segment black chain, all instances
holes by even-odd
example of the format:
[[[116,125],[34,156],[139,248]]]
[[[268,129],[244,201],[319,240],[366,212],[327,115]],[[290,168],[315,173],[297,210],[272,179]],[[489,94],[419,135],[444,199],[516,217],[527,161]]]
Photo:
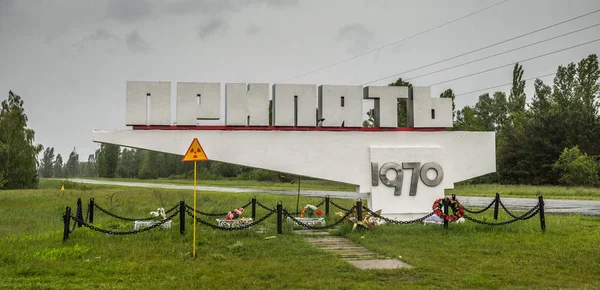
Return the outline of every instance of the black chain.
[[[215,217],[216,216],[225,216],[230,212],[220,213],[206,213],[199,210],[196,210],[196,213],[202,215]],[[244,208],[244,209],[249,206],[252,202],[248,202],[248,203],[240,207],[240,208]],[[193,211],[194,209],[191,207],[187,205],[186,204],[186,208]]]
[[[86,211],[86,215],[85,216],[84,221],[87,222],[89,218],[89,206],[88,206]],[[75,229],[77,224],[75,221],[72,228],[70,231],[71,234]],[[77,210],[78,213],[83,210],[79,208]]]
[[[269,208],[261,203],[257,201],[256,204],[263,208],[264,209],[268,211],[277,211],[273,208]]]
[[[176,216],[179,212],[180,211],[176,211],[175,213],[165,219],[154,224],[150,226],[137,230],[122,232],[109,230],[101,229],[78,219],[77,217],[71,216],[71,220],[72,219],[76,222],[81,222],[83,226],[87,227],[95,231],[113,235],[126,235],[137,234],[146,231],[148,231],[152,229],[162,225],[170,220]]]
[[[430,217],[435,213],[433,212],[432,212],[422,217],[412,220],[407,221],[403,221],[393,220],[380,215],[365,206],[362,207],[373,216],[379,218],[380,218],[387,222],[397,224],[409,224],[417,222],[420,222]]]
[[[85,221],[86,222],[90,221],[89,220],[89,215],[90,209],[88,205],[86,212]]]
[[[78,218],[81,214],[81,207],[78,206],[76,210],[76,215]],[[75,229],[77,225],[77,224],[78,223],[74,222],[71,229],[70,229],[69,233],[72,233]]]
[[[350,210],[340,206],[333,201],[331,199],[330,202],[331,204],[339,209],[343,210],[344,211],[348,211]]]
[[[501,201],[500,200],[500,205],[507,214],[511,216],[511,217],[517,219],[515,218],[519,218],[518,217],[509,211]]]
[[[302,222],[297,219],[291,214],[284,209],[283,210],[283,214],[288,217],[289,217],[296,223],[301,226],[305,228],[312,229],[327,229],[332,228],[336,226],[343,221],[352,213],[355,208],[355,206],[354,206],[350,209],[349,209],[343,217],[332,224],[324,226],[312,226]]]
[[[323,200],[318,204],[314,206],[317,207],[317,208],[323,205],[324,203],[325,205],[325,199]]]
[[[539,213],[539,204],[538,204],[524,214],[515,218],[511,220],[498,223],[492,223],[484,221],[478,220],[467,215],[463,215],[464,218],[480,224],[487,225],[496,226],[509,224],[520,220],[526,220],[531,218]]]
[[[495,198],[488,206],[481,210],[470,210],[463,206],[463,208],[466,212],[474,214],[477,214],[482,213],[488,210],[489,209],[495,204],[496,200]],[[459,201],[455,199],[457,202]],[[462,206],[462,203],[461,204]]]
[[[205,221],[198,217],[196,217],[196,220],[201,223],[214,229],[231,231],[236,230],[241,230],[249,228],[259,224],[276,212],[274,210],[263,217],[247,225],[240,227],[235,228],[233,227],[224,227],[212,224],[209,222]],[[193,211],[189,210],[186,210],[186,212],[189,216],[193,217]]]
[[[174,210],[176,210],[179,206],[179,204],[177,204],[170,209],[164,212],[166,213],[164,214],[168,214]]]
[[[107,214],[115,218],[127,221],[145,221],[154,220],[155,218],[156,217],[140,218],[128,218],[116,215],[116,214],[109,212],[98,205],[94,203],[94,206],[106,214]],[[180,205],[178,205],[173,208],[176,208]],[[168,210],[171,211],[175,209],[173,209]]]

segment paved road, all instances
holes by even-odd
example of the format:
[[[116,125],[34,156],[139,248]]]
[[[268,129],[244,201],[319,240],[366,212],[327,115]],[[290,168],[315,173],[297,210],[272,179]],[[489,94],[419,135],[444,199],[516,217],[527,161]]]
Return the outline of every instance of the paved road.
[[[579,213],[585,215],[600,215],[600,201],[580,200],[557,200],[545,199],[545,211],[551,213]],[[193,190],[193,186],[147,183],[127,182],[105,181],[81,179],[69,179],[73,182],[92,184],[117,185],[121,186],[176,189]],[[240,188],[201,186],[196,185],[197,190],[203,191],[236,192],[266,194],[296,195],[298,191],[292,190],[270,190],[247,188]],[[367,195],[354,192],[336,191],[301,190],[301,195],[306,196],[318,196],[322,197],[328,195],[335,198],[350,199],[362,198],[366,199]],[[505,197],[500,199],[509,210],[528,210],[537,204],[537,198],[507,198]],[[493,197],[481,197],[457,196],[456,198],[466,207],[486,207],[493,199]]]

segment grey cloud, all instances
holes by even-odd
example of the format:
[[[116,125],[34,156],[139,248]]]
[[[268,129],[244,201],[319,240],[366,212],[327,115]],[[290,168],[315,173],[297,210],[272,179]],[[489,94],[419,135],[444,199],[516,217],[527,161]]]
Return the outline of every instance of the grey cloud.
[[[108,17],[116,19],[122,22],[130,23],[137,21],[142,20],[148,16],[152,13],[152,6],[148,1],[144,0],[110,0],[108,4],[106,13]]]
[[[0,12],[2,12],[2,9],[7,9],[14,4],[16,0],[0,0]]]
[[[202,39],[203,39],[219,32],[222,32],[226,30],[228,26],[226,21],[222,18],[215,18],[210,20],[205,24],[201,25],[199,29],[198,30],[198,36]]]
[[[173,2],[169,2],[165,10],[173,13],[180,14],[199,13],[205,15],[216,15],[224,13],[232,12],[236,12],[240,10],[245,2],[238,1],[226,0],[211,0],[207,1],[189,0],[183,0],[181,1]]]
[[[87,36],[81,40],[73,44],[75,46],[80,50],[84,49],[85,47],[91,43],[99,42],[104,41],[120,41],[120,39],[116,36],[110,32],[103,28],[99,28],[93,33]]]
[[[373,38],[373,33],[369,30],[363,25],[358,23],[346,25],[338,30],[337,36],[337,40],[346,42],[348,45],[347,49],[349,53],[357,53],[364,52],[368,47],[370,42]]]
[[[284,8],[296,6],[300,3],[299,2],[298,0],[263,0],[267,5],[282,8]]]
[[[256,25],[252,24],[251,24],[246,28],[245,32],[250,35],[254,35],[259,33],[261,32],[261,28]]]
[[[141,53],[146,52],[150,49],[150,45],[147,41],[142,38],[137,29],[136,29],[129,33],[126,38],[125,43],[129,51],[135,53]]]

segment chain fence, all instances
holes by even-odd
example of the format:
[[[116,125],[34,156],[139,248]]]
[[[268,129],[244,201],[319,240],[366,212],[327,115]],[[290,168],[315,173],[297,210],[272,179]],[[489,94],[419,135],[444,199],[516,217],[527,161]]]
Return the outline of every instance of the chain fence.
[[[317,230],[333,228],[346,219],[348,216],[354,212],[355,206],[352,207],[352,208],[348,210],[342,218],[329,225],[321,226],[315,226],[307,224],[295,218],[291,212],[290,214],[287,210],[283,209],[283,215],[288,217],[292,220],[297,224],[305,228]]]
[[[501,200],[499,203],[500,205],[507,214],[513,218],[518,218],[518,217],[508,210],[504,204],[503,204]]]
[[[256,204],[262,208],[268,211],[272,212],[277,211],[273,208],[270,208],[266,206],[258,201],[256,201]]]
[[[334,201],[330,200],[330,204],[339,209],[343,211],[348,211],[349,209],[343,207],[335,203]]]
[[[464,218],[477,223],[485,225],[496,226],[504,225],[516,222],[517,221],[523,220],[527,220],[540,213],[540,205],[538,204],[522,215],[520,216],[516,216],[511,220],[495,223],[479,220],[468,215],[467,214],[463,215]]]
[[[165,219],[153,224],[153,225],[136,230],[130,231],[116,231],[103,229],[99,228],[80,219],[71,215],[70,218],[76,223],[74,224],[80,223],[84,226],[91,229],[95,231],[113,235],[129,235],[136,234],[147,231],[160,226],[171,220],[173,218],[179,213],[178,209],[176,212],[169,216]]]
[[[208,213],[200,211],[201,210],[196,209],[196,213],[201,215],[208,216],[213,216],[211,217],[220,216],[225,216],[230,212],[218,213]],[[251,202],[247,202],[249,203],[237,208],[242,208],[247,209],[245,208],[252,204],[252,202]],[[192,211],[194,210],[193,208],[186,204],[186,208]]]
[[[276,208],[268,207],[254,198],[240,208],[246,208],[252,204],[252,217],[254,218],[256,206],[260,207],[267,211],[266,215],[255,221],[243,221],[231,226],[224,226],[212,223],[197,216],[196,221],[213,229],[230,231],[247,229],[260,224],[273,215],[277,213],[277,221],[278,233],[281,234],[282,218],[286,217],[303,228],[317,230],[331,229],[337,226],[355,212],[359,217],[363,210],[374,218],[380,219],[391,224],[409,224],[421,222],[434,215],[435,211],[415,219],[404,221],[388,218],[370,209],[359,200],[349,209],[344,208],[328,198],[326,198],[315,206],[319,207],[327,203],[345,212],[341,218],[328,225],[319,226],[307,223],[296,217],[299,212],[289,212],[279,203]],[[130,231],[119,231],[102,229],[93,225],[93,209],[96,208],[110,216],[124,221],[149,221],[156,220],[156,217],[142,218],[128,218],[112,213],[96,204],[91,200],[84,217],[81,203],[79,199],[75,215],[71,215],[71,209],[67,206],[67,212],[63,215],[64,227],[64,234],[63,241],[78,227],[84,226],[95,231],[113,235],[129,235],[144,232],[160,226],[171,220],[179,214],[181,235],[185,233],[184,220],[185,213],[194,218],[194,209],[182,201],[165,212],[167,214],[171,213],[166,219],[158,221],[147,227]],[[514,214],[505,206],[498,195],[491,203],[481,210],[470,210],[465,208],[454,198],[458,205],[468,213],[461,214],[465,219],[482,225],[499,226],[527,220],[539,214],[541,227],[545,232],[544,204],[541,195],[538,203],[528,211],[521,215]],[[495,204],[494,219],[497,220],[498,204],[513,219],[501,222],[492,222],[475,218],[472,214],[482,213],[490,209]],[[196,214],[212,217],[220,216],[224,217],[229,213],[206,213],[196,209]],[[71,228],[69,224],[70,220],[75,221]],[[357,211],[360,207],[361,212]]]
[[[257,225],[261,223],[269,217],[275,213],[275,211],[271,211],[263,217],[246,225],[243,225],[239,227],[225,227],[216,225],[202,219],[196,216],[196,220],[201,223],[214,229],[230,231],[237,230],[241,230],[249,228]],[[188,209],[186,212],[189,216],[193,218],[193,211]]]
[[[471,210],[463,206],[462,206],[464,210],[469,213],[475,214],[479,214],[484,212],[491,208],[496,202],[496,199],[493,199],[491,203],[484,208],[480,210]],[[456,201],[460,203],[459,201],[455,199]],[[462,203],[460,204],[462,205]]]
[[[419,222],[421,222],[426,219],[430,217],[435,213],[433,212],[432,212],[422,217],[415,219],[406,221],[402,221],[390,219],[380,215],[365,206],[363,206],[363,210],[364,209],[374,217],[379,218],[389,223],[400,224],[409,224]]]
[[[94,207],[98,209],[106,214],[115,218],[127,221],[147,221],[156,219],[154,217],[142,218],[129,218],[120,216],[110,212],[103,208],[98,205],[99,204],[94,203]],[[169,213],[178,208],[180,204],[178,204],[171,208],[167,211],[165,211],[165,214]]]

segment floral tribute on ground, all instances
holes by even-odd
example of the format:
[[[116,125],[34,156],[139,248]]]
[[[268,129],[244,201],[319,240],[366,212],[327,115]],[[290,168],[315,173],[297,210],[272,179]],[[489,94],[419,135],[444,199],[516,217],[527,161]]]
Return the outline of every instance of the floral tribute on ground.
[[[253,222],[253,218],[244,218],[242,215],[244,211],[244,208],[238,208],[240,209],[235,209],[232,211],[228,212],[226,218],[224,219],[216,219],[217,225],[226,228],[236,228],[245,227],[249,225]]]
[[[465,211],[462,205],[458,201],[448,198],[437,198],[433,204],[432,209],[434,210],[434,214],[441,218],[443,220],[452,221],[456,221],[461,218]],[[444,205],[442,201],[447,200],[448,204],[448,208],[452,210],[452,215],[443,212]]]
[[[300,217],[302,218],[309,217],[307,218],[321,217],[323,214],[323,212],[315,206],[313,205],[308,204],[303,207],[302,208]]]
[[[154,211],[150,212],[150,216],[151,214],[154,218],[154,220],[160,221],[166,219],[166,216],[164,208],[160,207],[156,210],[158,211]]]
[[[244,208],[240,208],[232,211],[228,212],[226,220],[238,219],[242,219],[243,221],[242,213],[244,212]]]

